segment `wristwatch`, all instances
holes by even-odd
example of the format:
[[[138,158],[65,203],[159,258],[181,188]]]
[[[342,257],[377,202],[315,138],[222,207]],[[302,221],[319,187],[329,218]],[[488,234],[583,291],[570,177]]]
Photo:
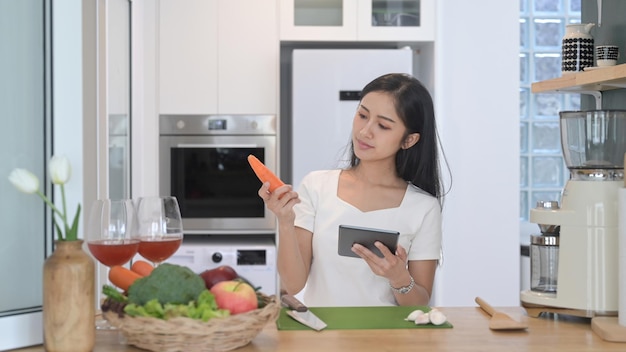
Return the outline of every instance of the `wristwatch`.
[[[412,276],[410,276],[410,282],[408,286],[405,286],[398,288],[393,287],[389,282],[389,284],[390,288],[394,291],[393,292],[401,294],[406,294],[412,290],[415,285],[415,282]]]

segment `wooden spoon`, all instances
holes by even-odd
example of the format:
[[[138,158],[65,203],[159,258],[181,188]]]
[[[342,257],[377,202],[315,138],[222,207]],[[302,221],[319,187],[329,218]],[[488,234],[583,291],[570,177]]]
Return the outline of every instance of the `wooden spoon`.
[[[484,311],[488,313],[491,317],[489,324],[489,328],[492,330],[520,330],[529,328],[527,324],[516,321],[506,314],[497,311],[490,305],[482,299],[476,296],[475,301]]]

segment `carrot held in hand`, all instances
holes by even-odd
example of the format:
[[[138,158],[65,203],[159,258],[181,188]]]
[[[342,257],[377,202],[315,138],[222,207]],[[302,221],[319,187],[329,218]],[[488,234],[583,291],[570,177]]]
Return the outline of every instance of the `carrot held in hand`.
[[[142,277],[142,276],[131,270],[121,266],[114,266],[110,268],[109,275],[109,280],[117,287],[126,292],[130,286],[134,283],[134,281]]]
[[[269,191],[272,192],[284,184],[284,183],[257,158],[253,155],[251,153],[248,157],[248,161],[251,167],[257,176],[263,183],[268,182],[270,183]]]
[[[132,271],[142,276],[146,276],[150,275],[150,274],[154,268],[151,264],[145,261],[141,260],[136,260],[138,261],[134,261],[131,267],[131,271]]]

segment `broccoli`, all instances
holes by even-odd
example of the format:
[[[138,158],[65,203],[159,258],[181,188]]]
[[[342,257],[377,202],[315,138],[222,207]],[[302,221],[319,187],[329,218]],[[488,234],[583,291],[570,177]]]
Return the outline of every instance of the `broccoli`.
[[[136,280],[128,289],[128,301],[137,305],[142,306],[148,302],[155,299],[163,306],[167,303],[174,304],[186,304],[197,299],[200,294],[206,289],[205,283],[202,278],[187,267],[168,263],[162,263],[153,270],[150,275]]]

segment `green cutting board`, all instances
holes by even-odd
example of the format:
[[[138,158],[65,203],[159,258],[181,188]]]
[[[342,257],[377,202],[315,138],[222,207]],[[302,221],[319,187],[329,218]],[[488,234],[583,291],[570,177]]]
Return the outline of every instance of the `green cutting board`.
[[[424,306],[378,306],[374,307],[311,307],[308,309],[327,324],[326,329],[402,329],[425,328],[452,328],[452,324],[448,322],[438,326],[431,324],[418,325],[411,321],[403,320],[413,311],[418,309],[428,312],[431,308]],[[296,321],[286,314],[287,308],[282,308],[276,323],[278,330],[310,330],[312,329]]]

